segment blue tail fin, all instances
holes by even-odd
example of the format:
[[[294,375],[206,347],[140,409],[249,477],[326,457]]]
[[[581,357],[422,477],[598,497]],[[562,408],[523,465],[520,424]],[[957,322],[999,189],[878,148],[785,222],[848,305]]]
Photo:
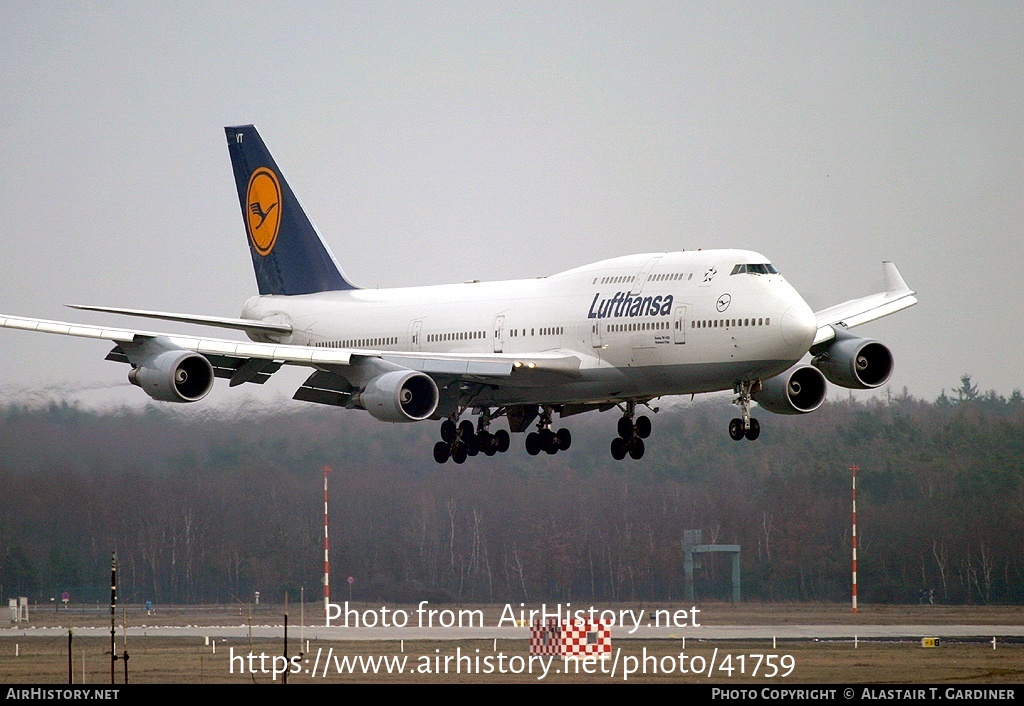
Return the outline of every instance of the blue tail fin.
[[[327,291],[357,289],[344,276],[330,251],[299,204],[254,126],[225,127],[231,160],[257,282],[260,294],[296,295]]]

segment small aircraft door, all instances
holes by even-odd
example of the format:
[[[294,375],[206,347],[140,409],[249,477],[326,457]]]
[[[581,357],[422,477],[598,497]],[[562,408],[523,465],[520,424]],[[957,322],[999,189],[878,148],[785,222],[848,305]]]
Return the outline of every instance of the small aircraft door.
[[[592,347],[599,349],[603,347],[602,336],[602,319],[598,318],[591,319],[592,322]]]
[[[413,350],[420,351],[422,350],[422,342],[421,338],[422,320],[415,320],[412,325],[411,342],[411,346]]]
[[[674,344],[685,344],[685,333],[687,325],[687,306],[676,306],[673,326],[674,332]]]
[[[494,324],[494,341],[493,352],[502,354],[504,345],[504,325],[505,315],[500,315],[496,317]]]

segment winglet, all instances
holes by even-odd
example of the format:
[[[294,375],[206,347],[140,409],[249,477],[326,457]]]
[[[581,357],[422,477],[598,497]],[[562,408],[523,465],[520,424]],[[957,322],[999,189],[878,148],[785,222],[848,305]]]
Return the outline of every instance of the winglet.
[[[819,327],[812,344],[812,351],[836,337],[836,326],[846,329],[886,316],[916,304],[917,300],[914,291],[909,288],[894,263],[887,261],[882,263],[886,291],[841,303],[814,313]]]
[[[912,292],[899,272],[895,264],[890,261],[883,261],[883,271],[886,287],[886,294],[890,296]]]

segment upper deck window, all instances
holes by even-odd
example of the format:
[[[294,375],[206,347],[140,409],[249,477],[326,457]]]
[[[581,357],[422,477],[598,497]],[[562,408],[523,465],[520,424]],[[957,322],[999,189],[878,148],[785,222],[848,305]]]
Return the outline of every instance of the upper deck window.
[[[741,264],[735,265],[731,273],[733,275],[744,273],[757,274],[778,274],[778,270],[772,265],[768,263],[762,264]]]

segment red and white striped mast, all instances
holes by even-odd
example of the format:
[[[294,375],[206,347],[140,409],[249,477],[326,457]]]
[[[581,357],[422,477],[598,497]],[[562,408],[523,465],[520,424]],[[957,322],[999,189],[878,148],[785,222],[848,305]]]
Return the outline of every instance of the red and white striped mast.
[[[856,495],[856,478],[859,467],[853,464],[850,468],[852,475],[852,611],[855,615],[858,611],[857,592],[857,518]]]
[[[324,614],[327,620],[330,600],[329,571],[329,545],[328,522],[328,475],[331,470],[329,466],[323,466],[324,494],[324,573],[323,580],[324,602]]]

